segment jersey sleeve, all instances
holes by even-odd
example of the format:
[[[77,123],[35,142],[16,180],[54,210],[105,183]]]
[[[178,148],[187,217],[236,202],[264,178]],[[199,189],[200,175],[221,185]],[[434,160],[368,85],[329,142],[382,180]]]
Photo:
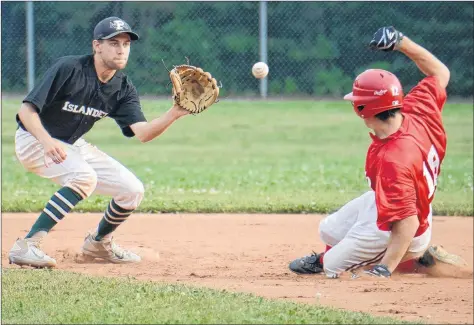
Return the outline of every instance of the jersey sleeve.
[[[114,119],[121,129],[123,134],[128,137],[133,137],[134,134],[130,126],[138,122],[145,122],[146,119],[142,111],[140,102],[138,94],[136,88],[132,85],[130,85],[129,90],[126,96],[121,100],[117,109],[108,116]]]
[[[43,108],[53,102],[56,96],[72,74],[74,70],[75,63],[69,59],[64,58],[60,59],[47,70],[41,79],[29,93],[23,101],[24,102],[28,102],[32,104],[37,108],[38,112],[42,112]]]
[[[375,185],[376,203],[378,213],[377,224],[378,228],[385,231],[389,231],[393,223],[417,214],[416,198],[415,177],[408,168],[396,163],[390,162],[384,164],[380,172],[379,176]]]
[[[446,101],[447,95],[446,90],[439,85],[438,78],[435,76],[428,76],[421,81],[405,96],[402,112],[418,114],[432,114],[441,112]]]

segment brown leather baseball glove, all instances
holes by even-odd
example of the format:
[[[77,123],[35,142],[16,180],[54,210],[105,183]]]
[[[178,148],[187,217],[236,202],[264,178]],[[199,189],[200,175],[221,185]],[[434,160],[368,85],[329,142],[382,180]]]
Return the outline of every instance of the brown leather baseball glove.
[[[219,88],[216,81],[209,72],[205,72],[201,68],[189,65],[180,65],[173,68],[169,74],[173,88],[172,92],[174,102],[193,114],[198,114],[208,108],[216,102],[219,94]]]

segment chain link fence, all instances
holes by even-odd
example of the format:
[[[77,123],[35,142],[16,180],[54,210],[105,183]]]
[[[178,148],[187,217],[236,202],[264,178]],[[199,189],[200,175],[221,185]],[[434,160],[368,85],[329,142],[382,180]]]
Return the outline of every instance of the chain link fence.
[[[450,68],[452,76],[448,91],[451,96],[472,97],[473,81],[473,2],[340,2],[267,2],[267,47],[270,72],[267,78],[269,97],[339,97],[350,91],[353,78],[367,68],[384,68],[398,75],[407,92],[422,76],[416,66],[400,53],[383,53],[370,51],[367,45],[377,28],[391,24],[431,51]],[[35,79],[40,78],[47,68],[60,56],[91,53],[92,34],[95,24],[107,16],[118,16],[126,20],[142,38],[133,44],[129,64],[125,70],[142,95],[158,96],[169,95],[168,75],[162,61],[169,67],[185,63],[188,56],[191,64],[201,66],[223,83],[222,96],[251,97],[259,95],[259,82],[251,74],[251,66],[259,60],[259,2],[33,2]],[[27,93],[26,2],[2,2],[2,93]]]

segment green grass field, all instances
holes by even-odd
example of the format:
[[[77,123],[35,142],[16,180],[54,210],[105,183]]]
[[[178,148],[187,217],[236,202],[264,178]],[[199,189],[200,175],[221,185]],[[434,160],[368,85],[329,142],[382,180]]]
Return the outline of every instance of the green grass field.
[[[346,103],[301,101],[237,102],[224,100],[201,115],[186,117],[175,124],[160,138],[146,144],[123,137],[115,122],[109,119],[99,122],[86,139],[126,165],[144,182],[147,192],[139,211],[145,212],[268,212],[325,213],[368,190],[364,175],[365,154],[370,141],[368,131]],[[270,300],[250,295],[193,287],[145,282],[129,279],[98,278],[59,271],[35,271],[2,269],[2,323],[289,323],[368,324],[397,323],[397,320],[325,308],[318,306]],[[449,145],[434,205],[436,214],[473,215],[473,111],[471,105],[446,105],[444,117],[449,137]],[[57,188],[55,184],[24,171],[14,155],[15,114],[21,98],[2,102],[2,212],[39,211]],[[102,211],[110,198],[95,195],[77,205],[75,211]],[[143,101],[146,116],[151,119],[163,113],[171,102],[157,101]]]
[[[2,281],[2,324],[65,324],[69,323],[86,324],[251,324],[313,324],[317,323],[336,324],[397,324],[402,322],[394,319],[375,317],[366,314],[350,312],[310,305],[264,299],[253,295],[227,292],[189,286],[160,284],[151,282],[142,282],[132,279],[117,279],[93,277],[60,271],[34,270],[3,270]]]
[[[337,208],[368,189],[364,174],[365,153],[370,142],[368,131],[361,120],[355,116],[349,104],[344,102],[294,101],[231,101],[225,99],[200,116],[189,116],[179,121],[158,139],[143,145],[136,139],[126,139],[113,120],[107,119],[99,122],[85,138],[130,168],[145,183],[146,195],[138,211],[147,212],[267,212],[294,213],[317,212],[324,213]],[[444,118],[449,140],[447,155],[443,165],[434,204],[435,214],[473,216],[473,109],[471,104],[449,104],[445,107]],[[25,171],[16,159],[14,152],[15,115],[22,99],[2,101],[2,211],[39,211],[59,186]],[[77,205],[76,211],[102,211],[110,198],[95,195]],[[146,116],[151,119],[160,115],[170,106],[170,101],[156,101],[144,100],[143,105]]]

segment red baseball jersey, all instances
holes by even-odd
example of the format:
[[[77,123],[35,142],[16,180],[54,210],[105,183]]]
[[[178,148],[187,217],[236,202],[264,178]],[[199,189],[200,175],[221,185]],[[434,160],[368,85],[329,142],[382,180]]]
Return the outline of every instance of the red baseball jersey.
[[[405,117],[399,130],[383,140],[370,133],[373,141],[368,150],[366,161],[366,174],[369,184],[376,194],[376,204],[378,212],[377,227],[385,232],[390,230],[393,222],[401,220],[410,216],[417,215],[420,225],[414,237],[416,237],[424,233],[428,227],[428,218],[437,183],[437,178],[440,172],[440,166],[444,158],[446,150],[446,136],[442,121],[442,111],[446,98],[446,90],[440,87],[436,77],[432,76],[425,78],[406,95],[401,111]]]

